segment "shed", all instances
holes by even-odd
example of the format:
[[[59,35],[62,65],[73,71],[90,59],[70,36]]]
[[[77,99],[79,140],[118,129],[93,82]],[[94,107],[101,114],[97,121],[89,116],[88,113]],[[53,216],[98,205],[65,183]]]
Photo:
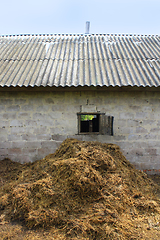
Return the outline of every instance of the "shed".
[[[129,35],[107,34],[45,34],[43,35],[12,35],[0,37],[0,143],[0,159],[8,157],[12,160],[23,163],[43,158],[49,153],[53,153],[63,140],[70,137],[85,140],[115,143],[119,145],[127,159],[139,169],[153,173],[160,173],[160,35]]]

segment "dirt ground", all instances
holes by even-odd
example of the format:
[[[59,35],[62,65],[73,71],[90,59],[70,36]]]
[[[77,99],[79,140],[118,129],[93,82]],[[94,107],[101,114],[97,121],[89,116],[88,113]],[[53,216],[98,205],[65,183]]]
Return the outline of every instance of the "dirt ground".
[[[84,142],[73,139],[68,139],[64,141],[56,152],[47,156],[43,159],[33,163],[23,164],[13,162],[9,159],[0,160],[0,239],[28,240],[37,239],[57,239],[82,239],[88,240],[105,239],[113,240],[126,239],[130,240],[137,239],[160,239],[160,175],[148,176],[144,173],[135,169],[126,159],[122,154],[118,146],[113,144],[104,144],[97,142]]]

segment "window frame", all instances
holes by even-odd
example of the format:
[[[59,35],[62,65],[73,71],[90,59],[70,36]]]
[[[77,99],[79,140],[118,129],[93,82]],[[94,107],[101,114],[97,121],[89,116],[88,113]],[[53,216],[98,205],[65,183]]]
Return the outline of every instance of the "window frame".
[[[97,112],[79,112],[78,114],[77,112],[78,124],[78,135],[106,135],[113,136],[113,125],[114,117],[112,116],[105,115],[105,113]],[[99,132],[81,132],[81,115],[99,115]]]

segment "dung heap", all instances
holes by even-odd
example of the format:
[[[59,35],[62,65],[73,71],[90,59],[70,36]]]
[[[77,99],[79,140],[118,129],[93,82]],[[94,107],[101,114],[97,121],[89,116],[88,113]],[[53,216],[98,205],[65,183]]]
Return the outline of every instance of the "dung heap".
[[[8,159],[0,160],[0,175],[1,179],[0,186],[0,214],[7,222],[17,222],[22,224],[28,229],[53,229],[61,235],[61,239],[112,239],[116,240],[121,239],[150,239],[148,232],[153,233],[157,237],[160,232],[159,218],[160,208],[160,200],[156,195],[157,187],[147,176],[146,174],[136,170],[122,154],[118,146],[113,144],[104,144],[97,142],[86,142],[73,139],[66,139],[55,153],[47,156],[43,159],[35,162],[22,165],[19,163],[15,163]]]

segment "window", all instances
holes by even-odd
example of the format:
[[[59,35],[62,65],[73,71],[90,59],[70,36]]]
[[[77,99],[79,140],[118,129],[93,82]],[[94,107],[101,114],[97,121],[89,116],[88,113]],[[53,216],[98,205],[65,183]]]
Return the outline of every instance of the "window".
[[[78,118],[78,134],[102,134],[113,135],[113,116],[107,116],[103,113],[79,113],[77,114]]]

